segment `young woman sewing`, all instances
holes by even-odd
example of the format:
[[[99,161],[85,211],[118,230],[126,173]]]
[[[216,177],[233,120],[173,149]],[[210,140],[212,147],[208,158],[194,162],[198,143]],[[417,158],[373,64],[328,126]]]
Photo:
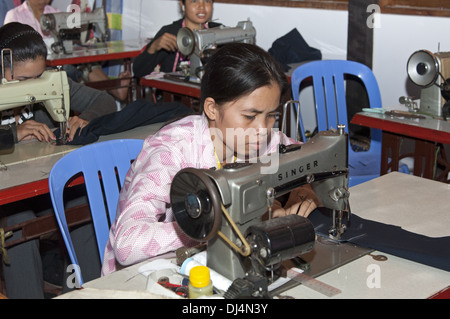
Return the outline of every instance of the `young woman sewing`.
[[[12,55],[12,67],[10,51],[4,51],[5,78],[9,81],[14,80],[25,81],[37,78],[46,70],[46,64],[47,48],[40,34],[28,25],[15,22],[0,26],[0,50],[7,48],[11,49]],[[36,239],[10,247],[7,251],[10,261],[9,265],[3,264],[3,270],[8,298],[31,298],[35,299],[44,298],[44,271],[39,250],[40,242]],[[16,142],[33,139],[46,143],[55,139],[52,129],[54,125],[47,111],[39,105],[33,104],[1,112],[1,124],[9,127],[14,136]],[[73,138],[76,133],[81,131],[91,120],[99,116],[115,112],[117,107],[113,97],[105,92],[92,89],[69,79],[71,110],[79,112],[78,116],[69,117],[69,139]],[[48,194],[34,197],[30,199],[0,206],[0,218],[4,226],[11,226],[45,215],[53,213],[50,198]],[[83,261],[82,271],[84,271],[83,277],[92,279],[100,276],[100,264],[92,225],[88,224],[80,227],[72,232],[74,243],[82,245]],[[73,205],[78,205],[86,202],[83,191],[75,187],[69,192],[68,197]],[[22,236],[19,231],[6,241],[13,241]],[[89,252],[93,253],[94,258],[90,257]]]
[[[287,145],[295,142],[273,128],[288,88],[285,74],[275,60],[265,51],[254,45],[239,43],[232,43],[224,46],[215,53],[207,64],[201,86],[201,104],[204,111],[199,115],[191,115],[165,126],[156,134],[146,139],[141,152],[130,168],[120,195],[116,219],[111,228],[102,268],[102,274],[108,274],[124,266],[142,261],[150,257],[174,250],[182,246],[191,246],[197,244],[182,231],[174,219],[170,204],[169,196],[172,179],[179,170],[189,167],[208,169],[214,167],[219,169],[226,163],[249,161],[255,156],[262,156],[276,151],[281,137]],[[292,192],[288,201],[283,208],[278,202],[273,206],[273,216],[277,217],[292,214],[306,216],[317,207],[318,201],[309,187],[305,187]],[[226,135],[230,130],[238,135]],[[246,132],[244,136],[238,134],[242,131]]]
[[[159,66],[159,71],[167,73],[175,71],[179,69],[179,63],[185,59],[178,50],[176,38],[178,32],[181,28],[186,27],[192,30],[199,30],[205,28],[211,28],[219,26],[221,24],[210,21],[213,10],[213,0],[183,0],[179,2],[181,10],[185,16],[169,25],[163,26],[156,34],[152,41],[147,45],[139,56],[135,60],[133,64],[133,69],[134,75],[140,78],[153,72],[156,66]]]

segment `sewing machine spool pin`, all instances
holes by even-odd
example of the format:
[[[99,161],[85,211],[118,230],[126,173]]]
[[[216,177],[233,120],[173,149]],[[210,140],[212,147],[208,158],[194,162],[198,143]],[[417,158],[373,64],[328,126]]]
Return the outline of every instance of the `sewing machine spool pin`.
[[[266,191],[267,197],[268,213],[269,219],[272,219],[272,207],[274,203],[275,197],[275,189],[271,187]]]
[[[4,81],[6,81],[5,75],[4,56],[7,51],[9,53],[10,61],[10,71],[12,79],[13,77],[13,57],[12,50],[8,48],[5,48],[1,50],[1,77],[2,85]]]

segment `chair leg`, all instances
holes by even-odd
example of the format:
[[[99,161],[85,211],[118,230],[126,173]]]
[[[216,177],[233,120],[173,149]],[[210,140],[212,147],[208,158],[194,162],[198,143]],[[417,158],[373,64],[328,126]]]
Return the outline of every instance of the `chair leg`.
[[[445,145],[439,144],[439,152],[437,156],[437,164],[443,169],[442,173],[438,176],[436,176],[436,180],[441,181],[446,183],[450,183],[449,175],[450,173],[450,163],[448,162],[444,146]]]
[[[6,297],[6,290],[3,273],[3,261],[0,260],[0,296]]]

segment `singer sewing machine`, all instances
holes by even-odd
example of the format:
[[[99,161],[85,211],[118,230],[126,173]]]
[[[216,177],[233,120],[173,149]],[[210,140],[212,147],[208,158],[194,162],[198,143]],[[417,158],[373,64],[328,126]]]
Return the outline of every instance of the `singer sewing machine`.
[[[60,130],[61,134],[57,139],[57,144],[65,144],[66,140],[66,131],[70,109],[70,100],[69,87],[66,72],[59,69],[49,70],[45,71],[39,78],[22,81],[7,81],[4,75],[3,55],[4,51],[10,49],[4,49],[2,52],[2,77],[0,87],[0,111],[2,111],[29,104],[42,102],[53,120],[60,123]],[[12,67],[10,72],[13,73]]]
[[[288,193],[299,186],[310,184],[324,206],[333,211],[333,220],[329,235],[332,239],[339,239],[345,230],[344,215],[349,214],[349,202],[347,157],[348,137],[340,126],[337,131],[326,131],[320,132],[305,144],[288,146],[280,145],[279,153],[269,155],[256,163],[238,163],[225,165],[221,170],[187,168],[179,171],[173,180],[170,193],[172,209],[176,220],[183,231],[193,239],[207,243],[207,266],[231,280],[244,277],[263,278],[270,282],[274,271],[284,261],[310,252],[315,244],[315,231],[308,219],[297,215],[291,215],[262,221],[262,217],[271,207],[275,198]]]
[[[413,83],[421,87],[420,100],[420,107],[413,108],[412,111],[429,115],[446,119],[450,116],[450,52],[442,52],[432,53],[426,50],[420,50],[413,53],[408,60],[407,65],[407,72],[410,79]]]
[[[89,41],[90,34],[93,29],[99,34],[99,42],[104,42],[108,39],[107,28],[107,19],[106,14],[103,8],[98,8],[90,12],[78,13],[62,12],[47,14],[43,14],[40,19],[40,24],[43,31],[51,34],[55,42],[51,46],[52,51],[57,54],[62,53],[69,54],[73,52],[73,44],[78,43],[84,45]],[[74,16],[79,13],[79,22]]]
[[[227,27],[223,26],[212,28],[193,31],[186,27],[179,30],[177,37],[177,45],[179,50],[184,56],[189,57],[189,66],[185,68],[185,76],[196,77],[201,79],[203,74],[203,67],[207,62],[208,59],[220,45],[233,42],[255,43],[256,31],[251,21],[240,21],[236,27]]]

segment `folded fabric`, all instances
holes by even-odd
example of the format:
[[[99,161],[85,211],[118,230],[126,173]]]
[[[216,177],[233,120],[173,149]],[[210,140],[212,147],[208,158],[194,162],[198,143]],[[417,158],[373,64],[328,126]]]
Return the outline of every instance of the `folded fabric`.
[[[450,236],[434,238],[410,232],[403,229],[401,227],[364,219],[358,216],[353,214],[347,224],[347,228],[341,239],[342,242],[350,242],[366,248],[373,249],[406,259],[444,270],[450,271]],[[332,212],[327,209],[321,208],[316,210],[308,217],[314,226],[317,235],[328,236],[328,231],[332,225]]]
[[[273,42],[272,47],[268,51],[280,64],[286,73],[290,68],[287,64],[293,63],[297,63],[305,61],[319,60],[323,59],[320,50],[309,46],[295,27],[293,30]]]
[[[177,102],[167,102],[155,103],[145,100],[136,100],[125,107],[120,111],[108,114],[94,119],[80,131],[80,129],[78,129],[72,141],[67,143],[70,145],[83,145],[95,142],[100,136],[123,132],[136,127],[148,125],[156,123],[161,123],[169,121],[188,114],[193,113],[193,110],[181,103]],[[59,129],[56,129],[54,134],[59,137]]]

